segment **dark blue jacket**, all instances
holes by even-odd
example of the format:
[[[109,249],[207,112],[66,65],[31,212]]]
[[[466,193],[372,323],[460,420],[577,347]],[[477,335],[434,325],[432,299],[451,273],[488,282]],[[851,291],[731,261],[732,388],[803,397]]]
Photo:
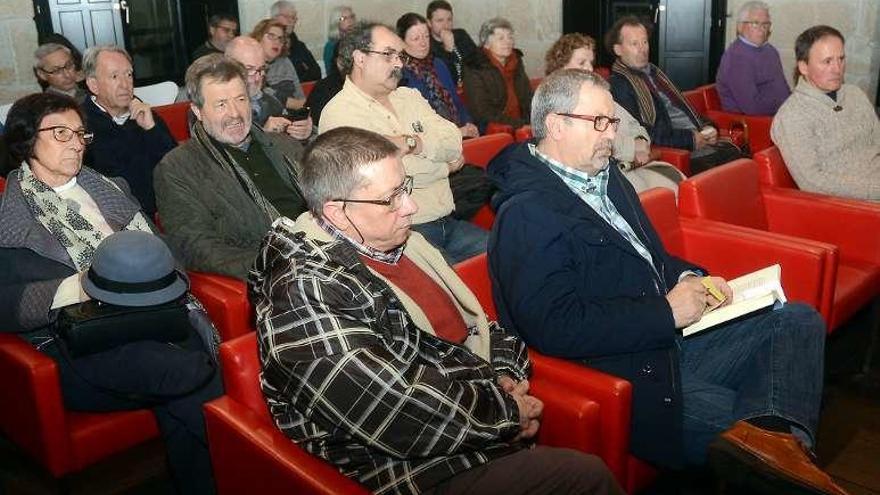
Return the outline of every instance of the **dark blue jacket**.
[[[701,269],[667,254],[641,206],[637,195],[614,163],[610,165],[609,197],[652,254],[657,271],[611,226],[578,197],[549,168],[531,155],[525,143],[507,148],[489,164],[489,176],[498,191],[492,201],[497,213],[489,244],[489,261],[495,302],[500,322],[542,353],[571,359],[633,382],[633,396],[631,448],[636,456],[661,465],[677,467],[681,459],[681,398],[677,336],[672,313],[665,297],[683,271]]]

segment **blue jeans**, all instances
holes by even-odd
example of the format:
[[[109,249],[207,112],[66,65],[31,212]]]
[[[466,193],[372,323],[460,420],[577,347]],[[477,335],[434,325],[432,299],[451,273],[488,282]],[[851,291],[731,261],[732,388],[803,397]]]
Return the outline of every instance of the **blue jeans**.
[[[485,252],[487,248],[488,235],[487,231],[469,222],[456,219],[450,216],[445,216],[436,220],[412,226],[412,229],[420,233],[435,247],[441,252],[448,263],[453,264]]]
[[[797,425],[803,431],[795,433],[812,441],[817,427],[822,390],[825,331],[824,323],[816,311],[804,304],[787,304],[779,310],[761,313],[682,340],[680,357],[683,410],[684,451],[686,463],[705,464],[708,446],[718,435],[739,420],[763,416],[781,417]]]

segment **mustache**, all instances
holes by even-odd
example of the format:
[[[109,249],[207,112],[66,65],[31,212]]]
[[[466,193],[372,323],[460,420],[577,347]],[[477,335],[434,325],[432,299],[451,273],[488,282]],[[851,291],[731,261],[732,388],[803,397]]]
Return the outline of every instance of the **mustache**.
[[[610,153],[612,153],[614,149],[613,142],[612,140],[606,138],[602,138],[597,144],[594,150],[594,154],[601,151],[607,151]]]
[[[402,79],[402,67],[396,67],[391,70],[388,77],[393,78],[398,80]]]
[[[244,119],[240,117],[231,117],[222,120],[221,124],[223,128],[226,128],[235,125],[244,124]]]

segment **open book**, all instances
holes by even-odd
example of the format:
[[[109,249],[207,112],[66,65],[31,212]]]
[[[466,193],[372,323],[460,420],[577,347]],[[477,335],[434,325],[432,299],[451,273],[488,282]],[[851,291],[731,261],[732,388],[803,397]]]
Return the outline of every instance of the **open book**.
[[[728,283],[733,293],[733,298],[729,305],[715,309],[703,315],[699,321],[683,329],[683,337],[695,334],[719,324],[772,305],[774,309],[778,309],[787,301],[781,283],[781,268],[779,263],[728,281]]]

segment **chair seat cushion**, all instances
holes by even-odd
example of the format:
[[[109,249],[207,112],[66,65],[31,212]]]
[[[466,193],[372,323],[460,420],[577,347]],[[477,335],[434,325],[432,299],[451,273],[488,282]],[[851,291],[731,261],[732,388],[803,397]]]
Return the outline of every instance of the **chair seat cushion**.
[[[108,413],[97,413],[67,412],[67,419],[70,430],[73,465],[72,470],[77,471],[93,463],[113,454],[126,450],[133,446],[159,436],[159,432],[154,414],[148,409]]]
[[[831,329],[836,328],[854,315],[857,311],[871,300],[877,293],[878,284],[880,284],[880,270],[875,265],[851,260],[839,263],[835,292]]]

